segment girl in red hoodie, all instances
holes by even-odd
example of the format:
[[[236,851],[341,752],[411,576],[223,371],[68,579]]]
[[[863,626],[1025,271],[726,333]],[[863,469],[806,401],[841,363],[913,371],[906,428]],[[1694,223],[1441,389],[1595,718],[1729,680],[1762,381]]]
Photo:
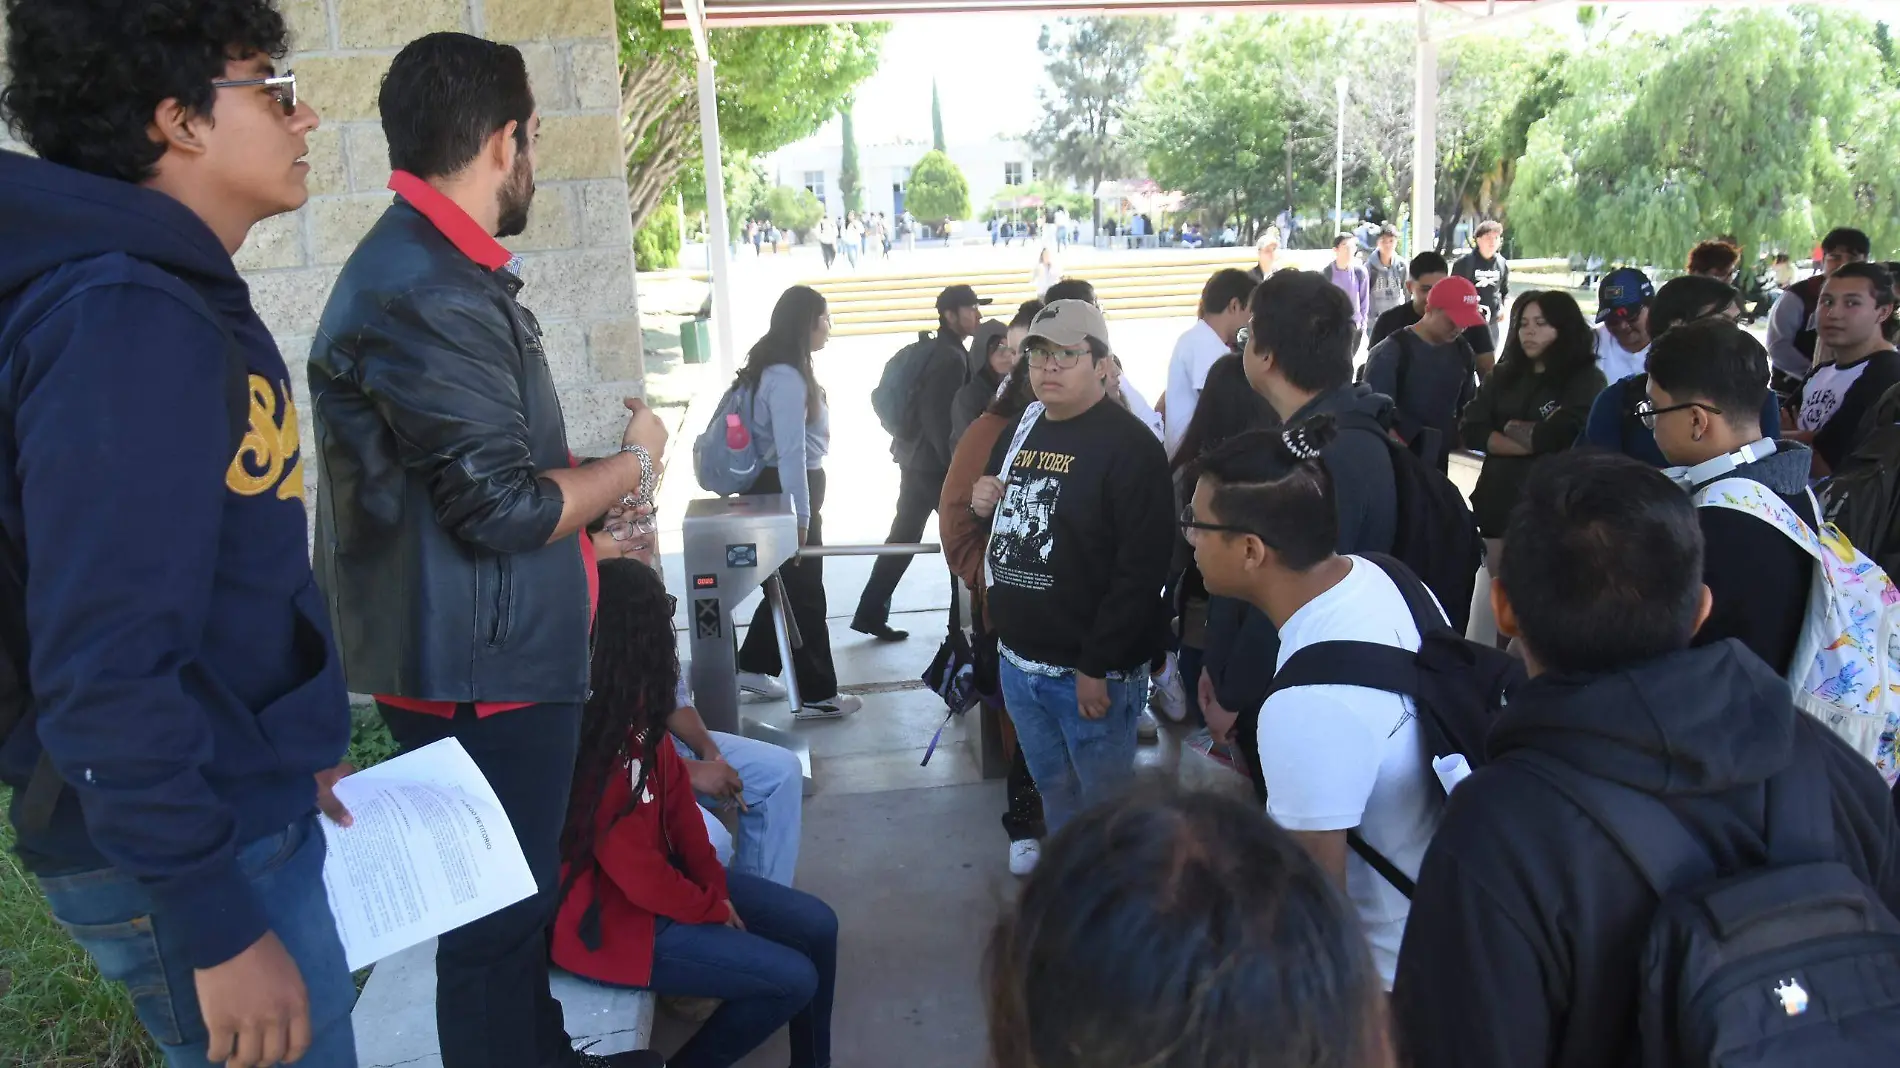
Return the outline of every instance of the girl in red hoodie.
[[[656,571],[633,559],[602,561],[591,698],[585,709],[567,824],[562,838],[562,901],[553,930],[552,957],[558,967],[604,984],[649,989],[661,995],[717,998],[723,1002],[691,1040],[667,1062],[673,1068],[722,1068],[734,1064],[789,1022],[792,1068],[828,1068],[838,920],[831,909],[815,897],[761,878],[723,871],[710,844],[683,763],[666,739],[665,719],[673,710],[679,667],[672,624],[673,606]]]

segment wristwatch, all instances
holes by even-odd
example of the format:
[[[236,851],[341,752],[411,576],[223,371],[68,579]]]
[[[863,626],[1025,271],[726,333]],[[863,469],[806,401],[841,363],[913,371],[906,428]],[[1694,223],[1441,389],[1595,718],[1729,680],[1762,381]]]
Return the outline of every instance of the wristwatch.
[[[638,460],[641,471],[639,486],[636,496],[640,499],[651,500],[657,478],[653,459],[646,447],[635,444],[621,446],[619,451],[623,453],[632,453]]]

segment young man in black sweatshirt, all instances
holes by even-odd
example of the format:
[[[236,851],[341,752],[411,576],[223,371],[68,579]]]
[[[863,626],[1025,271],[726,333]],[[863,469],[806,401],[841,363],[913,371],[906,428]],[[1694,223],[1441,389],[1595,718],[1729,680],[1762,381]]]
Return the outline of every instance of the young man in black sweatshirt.
[[[1659,896],[1605,831],[1518,755],[1528,753],[1662,801],[1720,872],[1741,871],[1767,863],[1767,782],[1800,761],[1814,770],[1803,784],[1827,792],[1832,816],[1827,858],[1840,861],[1892,908],[1900,907],[1895,818],[1886,784],[1869,762],[1792,704],[1787,682],[1735,640],[1691,647],[1711,605],[1703,580],[1703,539],[1691,501],[1658,470],[1625,456],[1580,450],[1547,457],[1512,515],[1492,599],[1501,632],[1519,637],[1531,681],[1515,689],[1487,738],[1488,763],[1455,787],[1421,869],[1399,960],[1394,1009],[1409,1060],[1419,1068],[1609,1068],[1639,1062],[1640,964]]]
[[[1756,481],[1775,493],[1811,528],[1817,521],[1807,487],[1811,450],[1797,442],[1767,438],[1760,424],[1760,408],[1768,389],[1769,365],[1765,348],[1744,330],[1726,320],[1710,319],[1678,326],[1655,339],[1648,358],[1648,400],[1638,405],[1638,414],[1673,467],[1667,473],[1692,494],[1726,478]],[[1779,674],[1787,673],[1806,617],[1807,600],[1815,575],[1815,562],[1797,542],[1765,520],[1732,508],[1707,506],[1696,511],[1705,542],[1703,577],[1712,597],[1711,614],[1695,636],[1696,646],[1737,638]]]
[[[1106,376],[1111,355],[1101,311],[1082,300],[1057,300],[1034,316],[1024,345],[1036,399],[1014,432],[1000,438],[985,475],[973,488],[971,511],[992,523],[986,563],[990,615],[1001,645],[1003,689],[1029,769],[1042,793],[1048,830],[1053,834],[1083,807],[1123,789],[1133,773],[1138,715],[1146,703],[1149,666],[1165,645],[1166,623],[1162,597],[1174,539],[1173,492],[1163,446],[1140,420],[1107,398]]]

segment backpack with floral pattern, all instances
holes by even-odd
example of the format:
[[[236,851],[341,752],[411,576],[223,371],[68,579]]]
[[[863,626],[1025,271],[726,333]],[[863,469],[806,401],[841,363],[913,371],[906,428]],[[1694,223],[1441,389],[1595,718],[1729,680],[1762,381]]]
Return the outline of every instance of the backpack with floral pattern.
[[[1786,501],[1760,483],[1744,478],[1725,478],[1699,489],[1694,496],[1697,507],[1722,507],[1751,514],[1778,528],[1817,561],[1805,622],[1787,673],[1797,707],[1824,723],[1876,766],[1891,786],[1900,775],[1894,740],[1900,725],[1900,592],[1886,572],[1859,550],[1832,523],[1813,530]],[[1815,501],[1816,517],[1825,514]]]

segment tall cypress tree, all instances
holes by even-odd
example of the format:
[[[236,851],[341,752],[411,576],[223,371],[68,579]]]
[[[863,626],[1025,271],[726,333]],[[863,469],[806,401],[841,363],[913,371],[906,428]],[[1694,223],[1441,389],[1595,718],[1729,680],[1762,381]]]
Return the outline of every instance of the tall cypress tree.
[[[933,150],[940,152],[947,152],[945,141],[940,101],[937,83],[933,78],[932,91],[931,114],[933,134]]]
[[[859,212],[863,211],[862,188],[858,149],[855,142],[852,109],[848,104],[842,112],[842,156],[839,183],[844,209],[849,212]]]

